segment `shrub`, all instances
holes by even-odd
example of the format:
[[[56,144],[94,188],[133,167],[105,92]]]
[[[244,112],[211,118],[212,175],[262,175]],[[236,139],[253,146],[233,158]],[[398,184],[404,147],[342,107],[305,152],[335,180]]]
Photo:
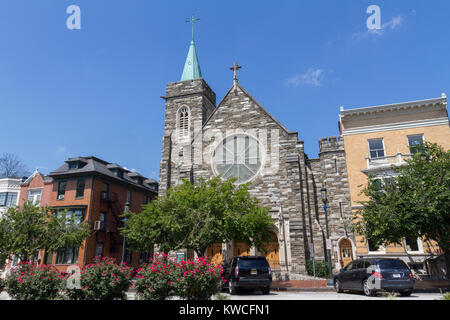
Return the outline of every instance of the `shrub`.
[[[7,279],[7,292],[13,299],[22,300],[44,300],[57,298],[60,289],[62,289],[65,278],[54,266],[45,265],[39,266],[29,262],[20,262],[18,266],[13,269]]]
[[[118,265],[112,258],[106,257],[100,260],[96,258],[95,263],[87,265],[81,270],[80,279],[80,288],[67,288],[67,295],[69,299],[76,300],[103,300],[126,299],[126,292],[129,288],[131,284],[131,270],[125,263]]]
[[[180,278],[178,296],[181,298],[189,300],[209,300],[214,295],[219,293],[220,289],[221,276],[223,272],[222,267],[212,265],[204,258],[201,257],[191,261],[181,261],[181,268],[183,271],[182,278]]]
[[[443,294],[443,300],[450,300],[450,292],[447,292]]]
[[[220,266],[212,266],[205,258],[176,262],[176,259],[170,259],[166,253],[161,255],[156,255],[148,264],[137,270],[135,287],[137,291],[136,298],[146,300],[165,300],[177,296],[182,299],[193,300],[208,300],[215,294],[219,293],[222,270]]]
[[[177,295],[179,289],[178,287],[178,283],[182,273],[178,263],[176,263],[173,259],[169,259],[168,255],[163,253],[162,255],[156,254],[155,257],[150,259],[149,263],[136,271],[136,278],[135,287],[137,291],[136,296],[137,299],[146,300],[165,300]]]
[[[0,278],[0,293],[2,292],[6,285],[6,281],[4,279]]]
[[[319,260],[315,260],[315,276],[319,278],[323,278],[325,279],[329,278],[329,269],[328,262],[326,261]],[[314,275],[313,268],[313,261],[309,258],[306,262],[306,267],[308,275],[312,276]]]

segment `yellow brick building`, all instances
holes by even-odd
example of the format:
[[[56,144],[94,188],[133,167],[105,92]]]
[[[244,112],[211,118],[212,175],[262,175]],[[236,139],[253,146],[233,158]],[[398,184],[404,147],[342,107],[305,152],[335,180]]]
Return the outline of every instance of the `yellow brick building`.
[[[360,193],[367,184],[368,174],[372,174],[378,179],[379,183],[389,183],[389,179],[393,174],[392,166],[401,166],[411,155],[411,146],[424,141],[428,141],[437,143],[447,150],[450,148],[450,131],[448,113],[446,108],[447,102],[446,94],[442,94],[440,98],[345,110],[341,106],[339,126],[344,143],[352,209],[353,213],[361,206],[359,202],[367,199]],[[423,239],[405,239],[403,245],[390,245],[376,248],[362,236],[355,235],[356,254],[354,256],[363,257],[372,256],[397,257],[402,259],[419,272],[426,273],[424,261],[428,258],[438,255],[440,251],[436,244],[423,241]]]

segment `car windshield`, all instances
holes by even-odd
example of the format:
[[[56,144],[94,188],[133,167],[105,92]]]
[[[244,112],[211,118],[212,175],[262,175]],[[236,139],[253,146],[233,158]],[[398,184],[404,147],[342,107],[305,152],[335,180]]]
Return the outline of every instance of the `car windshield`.
[[[239,268],[266,268],[269,266],[267,260],[263,259],[239,259],[238,264]]]
[[[382,269],[407,269],[407,267],[403,261],[401,260],[380,260],[378,263],[379,267]]]

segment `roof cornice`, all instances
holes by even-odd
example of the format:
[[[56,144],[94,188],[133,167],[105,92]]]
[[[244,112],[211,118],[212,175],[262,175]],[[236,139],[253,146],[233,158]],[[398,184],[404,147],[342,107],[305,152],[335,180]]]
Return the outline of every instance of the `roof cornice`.
[[[436,98],[421,100],[405,102],[392,104],[375,106],[344,110],[341,106],[340,117],[352,116],[365,115],[386,112],[409,109],[418,108],[429,106],[436,106],[440,105],[445,109],[447,102],[447,98],[445,94],[442,94],[442,97]]]

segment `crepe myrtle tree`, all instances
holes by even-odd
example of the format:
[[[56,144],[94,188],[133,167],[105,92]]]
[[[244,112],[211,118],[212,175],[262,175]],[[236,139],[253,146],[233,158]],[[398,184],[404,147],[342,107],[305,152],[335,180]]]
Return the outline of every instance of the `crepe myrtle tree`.
[[[160,196],[148,204],[144,205],[140,213],[129,212],[124,214],[127,219],[121,233],[127,238],[127,243],[139,251],[145,252],[153,244],[159,244],[161,251],[166,252],[183,248],[194,250],[199,256],[203,256],[208,246],[214,243],[221,243],[233,240],[245,241],[249,246],[254,245],[259,249],[263,247],[264,243],[270,240],[270,231],[273,226],[273,222],[266,208],[260,206],[257,199],[250,195],[247,184],[236,185],[234,179],[223,181],[218,177],[208,180],[200,179],[194,184],[185,179],[181,184],[169,190],[165,196]]]
[[[66,211],[54,212],[50,207],[39,207],[30,202],[26,202],[22,207],[11,207],[0,219],[0,258],[5,259],[14,253],[22,261],[33,261],[33,258],[39,250],[44,250],[47,252],[54,252],[72,246],[79,247],[82,243],[90,234],[90,229],[87,223],[76,221],[72,216],[66,216]]]
[[[450,277],[450,150],[445,151],[441,146],[434,143],[426,142],[414,149],[412,158],[407,161],[406,165],[394,169],[396,173],[389,183],[380,185],[374,177],[369,177],[369,183],[362,193],[367,196],[369,200],[360,202],[363,206],[355,216],[354,230],[377,245],[393,243],[402,244],[404,238],[417,238],[422,237],[426,240],[434,240],[445,254],[447,277]]]

